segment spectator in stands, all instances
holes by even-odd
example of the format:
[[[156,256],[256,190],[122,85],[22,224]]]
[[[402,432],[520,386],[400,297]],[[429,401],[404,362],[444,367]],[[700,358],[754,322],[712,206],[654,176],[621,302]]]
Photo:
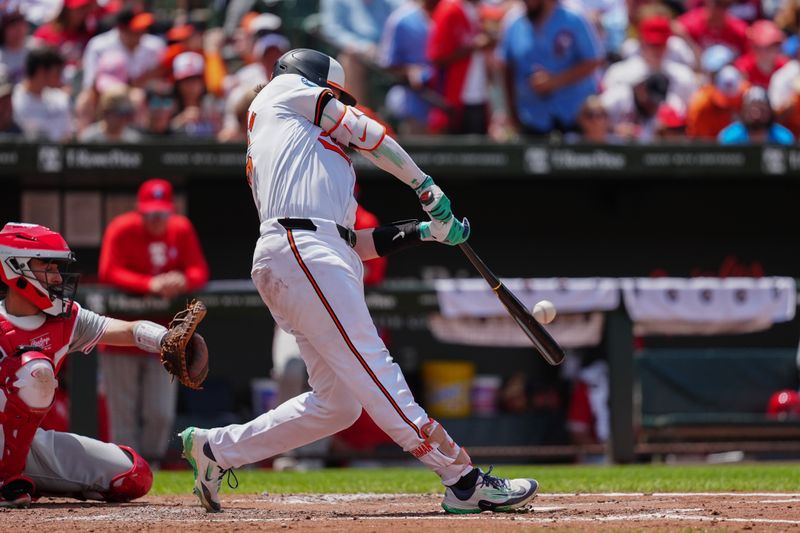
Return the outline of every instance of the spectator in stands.
[[[612,134],[608,113],[604,107],[599,96],[595,95],[590,95],[584,102],[578,114],[577,121],[579,136],[576,140],[586,143],[601,144],[606,144],[615,142],[616,140]]]
[[[176,214],[171,184],[165,180],[154,179],[143,182],[139,190],[136,211],[123,214],[113,219],[106,229],[101,248],[98,274],[101,281],[124,291],[138,295],[153,295],[171,299],[197,289],[206,283],[209,277],[208,268],[194,228],[186,217]],[[178,385],[164,371],[157,356],[132,348],[124,349],[100,346],[100,367],[102,383],[107,394],[113,442],[134,447],[149,461],[158,461],[163,457],[172,436]],[[141,317],[167,324],[169,317],[160,315]]]
[[[130,84],[136,86],[143,86],[152,73],[156,72],[165,48],[165,43],[159,37],[146,33],[147,29],[155,22],[152,14],[145,12],[136,13],[130,9],[126,8],[118,12],[116,19],[116,27],[109,31],[93,37],[87,44],[83,58],[83,86],[86,90],[93,86],[97,72],[98,64],[102,55],[112,50],[121,52],[125,55]]]
[[[747,31],[751,47],[750,50],[736,59],[734,66],[741,71],[749,83],[766,89],[773,74],[790,60],[781,53],[781,47],[785,37],[782,31],[772,21],[764,20],[758,20]]]
[[[684,110],[697,88],[694,71],[685,65],[670,60],[666,58],[667,43],[672,35],[671,24],[668,18],[661,16],[644,18],[639,26],[640,53],[625,60],[611,65],[606,72],[603,81],[603,86],[608,90],[617,85],[625,85],[632,86],[640,81],[650,73],[663,73],[669,80],[669,87],[672,98],[678,98],[683,104]]]
[[[402,83],[391,88],[387,94],[386,105],[393,117],[399,121],[398,130],[401,134],[418,134],[427,132],[428,113],[430,104],[420,96],[420,91],[426,87],[432,75],[432,70],[425,57],[425,47],[420,45],[427,42],[430,28],[430,16],[440,0],[408,0],[405,4],[393,12],[387,21],[384,29],[379,52],[379,62],[382,67],[389,70],[401,79]]]
[[[790,57],[794,57],[800,48],[800,4],[797,0],[781,1],[779,8],[774,16],[774,20],[780,29],[788,36],[783,45],[783,53]]]
[[[769,99],[773,106],[779,122],[791,130],[796,137],[800,136],[800,46],[796,51],[797,56],[786,64],[773,75],[770,81],[768,92]]]
[[[172,135],[171,122],[172,118],[177,110],[177,103],[174,95],[174,91],[170,85],[151,84],[146,93],[146,115],[143,126],[143,133],[149,137],[160,137]]]
[[[728,9],[732,4],[731,0],[706,0],[704,5],[690,10],[679,17],[678,21],[688,36],[703,50],[715,44],[722,44],[728,46],[739,56],[748,50],[748,45],[746,32],[747,24],[729,13]]]
[[[47,48],[31,50],[26,59],[26,71],[24,80],[15,86],[12,97],[13,115],[16,122],[22,128],[26,138],[31,139],[54,141],[65,141],[71,139],[73,132],[73,122],[68,95],[62,88],[62,75],[64,60],[57,51]]]
[[[601,94],[601,100],[609,116],[613,129],[614,134],[623,139],[640,142],[650,142],[655,138],[656,126],[655,117],[659,106],[667,100],[670,82],[669,78],[663,73],[653,73],[643,77],[631,87],[624,85],[618,85],[609,89]],[[678,107],[682,102],[678,101]]]
[[[39,27],[34,33],[34,38],[45,45],[58,50],[64,58],[66,63],[65,76],[66,80],[72,80],[77,74],[86,45],[94,33],[95,21],[90,17],[94,4],[94,0],[65,0],[61,11],[56,19]]]
[[[220,131],[216,139],[221,142],[236,142],[243,143],[247,141],[247,128],[248,130],[247,117],[249,107],[256,95],[255,90],[250,90],[241,95],[240,99],[234,109],[235,116],[237,121],[237,129],[232,129],[227,127]]]
[[[656,138],[660,141],[675,143],[681,143],[687,141],[686,132],[686,117],[682,111],[667,103],[662,103],[656,112],[655,123],[656,130],[655,134]]]
[[[747,90],[743,97],[741,119],[731,124],[720,132],[718,139],[721,144],[764,144],[768,143],[789,145],[794,143],[794,137],[790,131],[776,122],[766,91],[762,87],[754,86]]]
[[[561,6],[558,0],[526,0],[526,10],[513,20],[508,22],[498,48],[498,54],[504,63],[506,95],[512,121],[523,133],[531,135],[545,135],[554,130],[567,131],[575,129],[577,116],[581,106],[588,96],[597,92],[597,81],[594,73],[605,57],[604,51],[593,29],[585,19]]]
[[[13,88],[13,84],[3,76],[0,76],[0,138],[6,138],[22,135],[22,130],[14,120],[12,98]]]
[[[744,87],[742,74],[733,66],[727,65],[712,74],[711,82],[700,88],[691,101],[687,111],[686,124],[687,137],[709,140],[715,140],[721,131],[735,120],[741,106],[741,98]]]
[[[90,125],[79,134],[78,140],[82,142],[136,143],[141,141],[142,135],[130,126],[133,119],[134,108],[129,95],[129,89],[124,85],[118,85],[102,93],[99,104],[100,120]]]
[[[289,50],[291,45],[284,35],[276,31],[269,31],[258,38],[254,43],[252,51],[249,55],[254,60],[241,68],[232,75],[227,77],[225,83],[228,93],[225,100],[224,137],[235,137],[239,130],[239,118],[237,114],[237,106],[247,95],[251,94],[258,85],[267,83],[271,78],[274,66],[281,55]],[[269,27],[280,27],[280,18],[276,23],[272,23]]]
[[[348,90],[361,104],[368,105],[367,65],[376,61],[378,48],[384,26],[392,11],[400,4],[400,0],[321,0],[320,4],[321,30],[322,36],[339,50],[338,60],[344,68],[348,85]]]
[[[437,82],[446,102],[451,107],[448,111],[438,108],[431,110],[429,124],[432,132],[458,134],[486,134],[488,130],[488,73],[485,52],[494,46],[494,39],[481,29],[477,5],[479,0],[442,0],[432,14],[432,22],[426,52],[428,60],[437,67]]]
[[[0,13],[0,63],[4,66],[9,80],[13,83],[19,83],[25,75],[26,58],[29,50],[29,24],[18,10],[13,10]]]
[[[111,89],[121,86],[127,86],[130,80],[128,72],[128,58],[122,51],[113,49],[103,52],[98,61],[93,87],[82,90],[78,95],[75,102],[76,128],[80,132],[99,119],[99,102],[103,93]]]
[[[171,129],[176,133],[196,137],[214,137],[220,128],[222,117],[222,109],[215,97],[207,92],[204,79],[205,66],[203,56],[195,52],[184,52],[176,57],[173,63],[173,77],[175,81],[175,91],[178,110],[171,122]]]
[[[158,70],[159,77],[171,78],[174,58],[183,52],[192,51],[203,55],[205,63],[205,70],[204,74],[207,90],[211,93],[221,97],[223,93],[223,82],[226,76],[226,67],[221,52],[223,45],[224,36],[218,28],[206,29],[206,23],[200,19],[200,15],[195,15],[196,21],[187,23],[180,23],[170,29],[166,34],[169,44],[162,57],[160,66]]]

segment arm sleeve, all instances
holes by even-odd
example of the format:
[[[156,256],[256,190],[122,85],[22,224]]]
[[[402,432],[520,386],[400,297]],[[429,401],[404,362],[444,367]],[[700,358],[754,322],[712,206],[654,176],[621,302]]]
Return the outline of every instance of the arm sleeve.
[[[574,14],[574,24],[576,36],[576,48],[578,59],[582,61],[597,60],[603,58],[605,54],[603,46],[595,31],[584,18]]]
[[[187,281],[187,290],[192,291],[206,284],[209,278],[209,269],[197,236],[195,229],[188,220],[184,220],[185,225],[182,229],[181,246],[182,244],[182,257],[181,262],[183,266],[183,271]]]
[[[382,68],[386,68],[403,65],[404,62],[400,56],[398,44],[398,24],[396,16],[390,16],[384,27],[379,47],[378,56],[378,62]]]
[[[101,282],[113,285],[128,291],[145,294],[149,292],[149,286],[152,276],[138,273],[126,268],[124,261],[127,254],[124,248],[122,228],[112,222],[106,230],[101,247],[98,275]]]
[[[78,313],[69,347],[69,352],[80,352],[88,353],[93,349],[108,327],[111,319],[78,306]]]

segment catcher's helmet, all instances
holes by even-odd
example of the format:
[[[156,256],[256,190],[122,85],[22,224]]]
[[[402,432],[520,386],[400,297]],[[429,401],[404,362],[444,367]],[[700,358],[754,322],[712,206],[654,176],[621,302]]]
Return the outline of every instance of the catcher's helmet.
[[[46,262],[57,262],[60,270],[75,261],[74,255],[65,241],[59,233],[39,225],[8,222],[0,232],[0,279],[8,288],[26,299],[47,314],[54,316],[67,316],[71,313],[72,304],[77,288],[79,274],[60,272],[61,283],[42,283],[35,275],[35,271],[30,266],[31,259],[39,259]],[[45,280],[49,277],[46,273]]]
[[[345,104],[352,106],[356,105],[356,100],[350,93],[345,90],[345,73],[340,63],[333,58],[316,50],[300,48],[288,51],[277,60],[273,69],[273,78],[279,75],[291,73],[301,75],[311,82],[322,87],[328,87],[337,89],[342,92],[339,100]]]
[[[800,395],[797,391],[790,389],[783,389],[774,393],[770,398],[767,409],[767,413],[770,418],[785,419],[790,418],[800,418]]]

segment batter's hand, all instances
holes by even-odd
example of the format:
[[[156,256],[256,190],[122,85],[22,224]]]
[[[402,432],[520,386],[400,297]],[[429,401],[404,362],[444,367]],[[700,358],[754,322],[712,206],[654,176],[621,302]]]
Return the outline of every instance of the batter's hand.
[[[449,198],[444,194],[440,187],[436,185],[431,177],[427,176],[421,185],[415,189],[415,191],[422,205],[424,211],[429,215],[431,219],[441,222],[447,222],[452,216],[451,206]]]
[[[420,223],[419,231],[421,240],[426,241],[435,241],[452,246],[460,244],[464,242],[469,238],[470,232],[470,226],[467,217],[460,221],[453,216],[446,222],[440,222],[436,220]]]

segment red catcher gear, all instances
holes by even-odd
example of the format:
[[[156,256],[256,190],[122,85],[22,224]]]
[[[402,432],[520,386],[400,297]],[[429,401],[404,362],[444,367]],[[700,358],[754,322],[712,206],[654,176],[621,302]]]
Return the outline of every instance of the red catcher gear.
[[[103,494],[105,502],[127,502],[143,496],[147,494],[152,486],[153,478],[153,474],[147,461],[131,448],[123,445],[117,445],[131,457],[133,464],[130,470],[113,478],[109,490]]]
[[[0,480],[11,480],[19,476],[23,473],[30,447],[36,431],[52,404],[52,397],[48,406],[40,408],[34,408],[28,405],[20,396],[20,390],[17,385],[19,371],[24,365],[37,361],[45,361],[52,366],[51,358],[41,352],[31,351],[23,351],[3,358],[0,362],[0,390],[6,399],[0,418],[2,426],[2,457],[0,461]],[[46,377],[54,379],[51,375]]]
[[[43,226],[38,225],[9,222],[0,232],[0,280],[8,286],[10,290],[19,294],[47,314],[54,316],[68,316],[72,309],[72,303],[77,288],[78,274],[61,273],[62,283],[43,285],[35,276],[30,266],[30,260],[35,258],[45,261],[55,261],[66,265],[75,261],[74,255],[61,235]]]
[[[772,418],[784,419],[789,418],[800,418],[800,393],[791,389],[784,389],[774,393],[770,398],[767,410],[767,414]]]

